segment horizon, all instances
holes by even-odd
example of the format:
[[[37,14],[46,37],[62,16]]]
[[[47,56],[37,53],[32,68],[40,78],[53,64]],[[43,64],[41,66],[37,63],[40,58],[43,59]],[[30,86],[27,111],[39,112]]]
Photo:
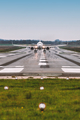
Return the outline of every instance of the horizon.
[[[64,41],[79,40],[80,40],[80,12],[79,14],[80,8],[80,1],[78,0],[66,0],[68,1],[60,0],[56,0],[58,1],[52,0],[39,0],[41,1],[33,0],[16,0],[12,1],[8,0],[2,0],[4,1],[0,1],[0,18],[1,16],[0,25],[0,39],[3,39],[14,40],[12,39],[19,40],[23,39],[28,40],[26,39],[34,40],[53,41],[57,39]]]
[[[52,40],[45,40],[33,39],[1,39],[0,37],[0,40],[3,40],[8,41],[6,40],[11,41],[13,40],[14,41],[20,40],[19,41],[23,40],[21,41],[28,41],[26,40],[35,41],[42,41],[40,42],[44,41],[49,42],[47,41],[55,42],[57,40],[64,42],[68,42],[72,41],[70,42],[75,41],[80,41],[80,40],[64,40],[66,41],[58,39]]]

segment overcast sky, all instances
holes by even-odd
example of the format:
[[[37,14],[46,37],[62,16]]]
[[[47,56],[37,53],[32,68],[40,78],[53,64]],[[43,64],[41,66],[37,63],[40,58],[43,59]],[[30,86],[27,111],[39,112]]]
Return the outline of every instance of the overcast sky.
[[[66,40],[79,40],[80,38],[80,0],[0,0],[0,38],[3,39],[33,39],[48,40],[52,40],[54,41],[55,39]]]

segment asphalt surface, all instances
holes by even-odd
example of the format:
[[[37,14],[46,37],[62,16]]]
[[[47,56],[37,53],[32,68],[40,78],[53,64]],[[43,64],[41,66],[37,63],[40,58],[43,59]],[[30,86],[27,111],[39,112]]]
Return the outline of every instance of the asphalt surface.
[[[77,77],[79,76],[80,78],[80,53],[75,52],[67,50],[61,49],[57,46],[55,46],[49,50],[44,51],[42,50],[38,50],[35,54],[34,50],[30,50],[29,48],[26,48],[5,53],[0,53],[0,76],[46,76],[50,77],[55,76],[55,77],[59,76],[66,77],[64,76],[68,77],[72,76],[72,77],[76,76]]]

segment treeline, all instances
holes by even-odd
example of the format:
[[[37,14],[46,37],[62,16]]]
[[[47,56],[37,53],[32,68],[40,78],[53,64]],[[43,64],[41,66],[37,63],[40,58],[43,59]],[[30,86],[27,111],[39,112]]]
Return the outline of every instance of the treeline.
[[[8,40],[0,39],[0,44],[36,44],[40,41],[44,43],[42,44],[49,44],[53,45],[62,44],[67,44],[67,42],[65,41],[58,40],[58,39],[54,41],[50,41],[36,40]]]
[[[71,45],[76,46],[74,45],[78,46],[79,45],[80,47],[80,40],[76,40],[78,41],[70,41],[66,43],[69,45]]]
[[[80,40],[72,41],[64,41],[57,39],[54,41],[50,41],[36,40],[8,40],[0,39],[0,44],[36,44],[40,41],[44,43],[42,44],[46,44],[57,45],[62,44],[75,45],[80,45]]]

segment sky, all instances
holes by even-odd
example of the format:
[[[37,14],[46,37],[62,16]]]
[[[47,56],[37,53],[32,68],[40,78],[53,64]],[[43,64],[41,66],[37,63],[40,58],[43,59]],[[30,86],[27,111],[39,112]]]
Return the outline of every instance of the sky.
[[[54,41],[55,39],[66,40],[80,40],[80,0],[0,0],[0,39],[16,39],[14,40],[21,39],[43,40]]]

